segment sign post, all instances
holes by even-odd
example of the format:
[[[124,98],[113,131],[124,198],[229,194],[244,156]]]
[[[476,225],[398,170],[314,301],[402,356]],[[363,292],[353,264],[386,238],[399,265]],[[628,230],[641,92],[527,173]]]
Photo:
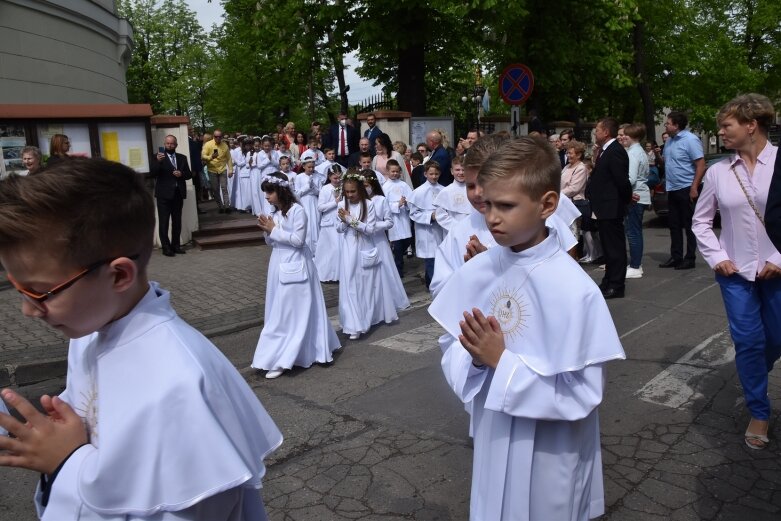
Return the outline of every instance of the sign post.
[[[499,93],[504,102],[512,106],[512,128],[514,135],[518,135],[520,124],[520,106],[526,102],[532,93],[534,84],[534,78],[531,70],[525,65],[518,63],[508,65],[499,77]]]

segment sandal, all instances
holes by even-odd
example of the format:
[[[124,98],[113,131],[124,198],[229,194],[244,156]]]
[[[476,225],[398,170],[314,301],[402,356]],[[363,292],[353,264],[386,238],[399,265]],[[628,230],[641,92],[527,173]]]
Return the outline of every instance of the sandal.
[[[745,444],[751,449],[756,450],[762,450],[766,448],[769,442],[768,437],[764,435],[752,433],[746,430],[744,437]]]

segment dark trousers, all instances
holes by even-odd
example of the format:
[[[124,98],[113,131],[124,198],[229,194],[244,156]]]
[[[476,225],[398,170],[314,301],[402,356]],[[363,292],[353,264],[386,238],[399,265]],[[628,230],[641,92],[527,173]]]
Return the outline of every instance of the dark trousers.
[[[681,189],[667,192],[669,213],[668,214],[668,224],[670,231],[671,242],[670,255],[674,260],[679,261],[684,260],[683,239],[684,231],[686,236],[686,249],[685,260],[695,260],[696,256],[696,239],[691,229],[694,206],[689,197],[690,189],[688,188]]]
[[[599,288],[624,290],[627,263],[626,240],[623,217],[615,219],[598,219],[599,236],[603,249],[606,267],[604,277]]]
[[[404,257],[408,248],[412,243],[412,237],[404,239],[400,239],[395,241],[391,241],[391,247],[393,254],[395,263],[400,277],[404,277]]]
[[[159,238],[163,249],[175,249],[180,247],[180,239],[182,224],[182,218],[183,198],[177,191],[174,199],[157,199],[157,206],[159,226]],[[169,221],[170,219],[172,237],[169,241],[168,235]]]

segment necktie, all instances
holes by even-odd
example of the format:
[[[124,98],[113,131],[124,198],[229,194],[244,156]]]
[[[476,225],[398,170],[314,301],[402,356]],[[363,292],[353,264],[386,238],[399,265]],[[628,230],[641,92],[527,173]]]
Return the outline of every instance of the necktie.
[[[341,126],[343,127],[340,127],[341,131],[340,138],[340,155],[345,157],[346,153],[346,146],[345,131],[345,127]]]
[[[594,154],[593,162],[596,164],[602,152],[602,147],[598,147]]]

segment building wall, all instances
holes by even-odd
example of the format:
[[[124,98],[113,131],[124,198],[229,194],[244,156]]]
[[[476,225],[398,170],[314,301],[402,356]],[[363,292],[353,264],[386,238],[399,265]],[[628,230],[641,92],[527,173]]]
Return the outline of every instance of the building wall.
[[[128,21],[118,18],[113,0],[70,0],[55,2],[40,0],[1,0],[0,5],[0,103],[127,103],[126,71],[130,61],[132,46],[132,29]]]

